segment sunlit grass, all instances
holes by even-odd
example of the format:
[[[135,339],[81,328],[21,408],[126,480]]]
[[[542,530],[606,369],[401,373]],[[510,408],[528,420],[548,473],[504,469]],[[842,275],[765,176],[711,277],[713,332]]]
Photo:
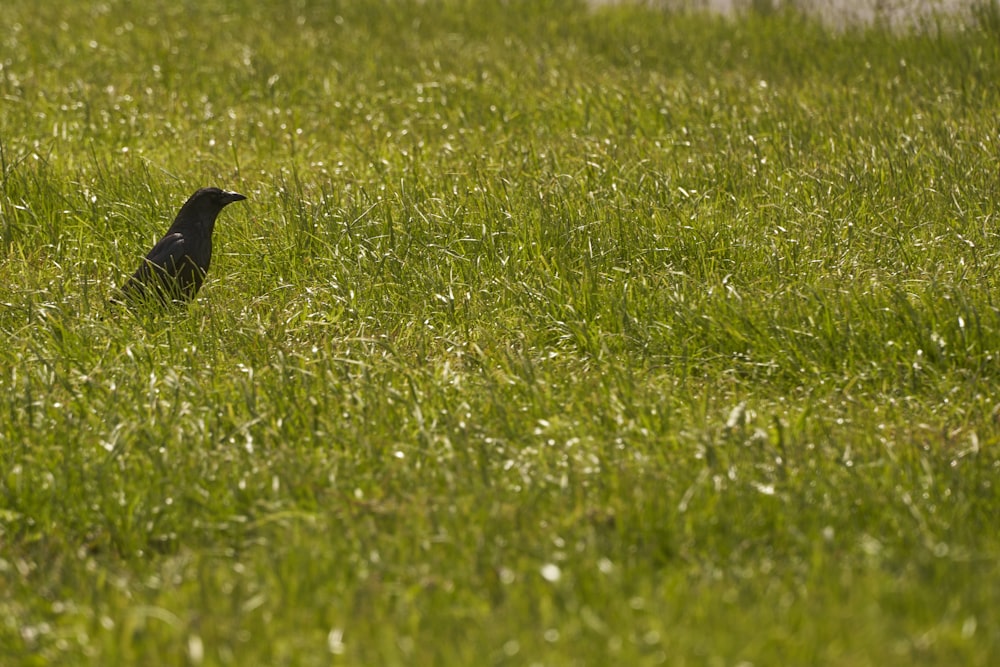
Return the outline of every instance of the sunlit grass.
[[[7,3],[0,15],[0,332],[0,664],[836,664],[992,664],[999,647],[997,381],[1000,376],[1000,313],[996,307],[1000,44],[989,10],[958,33],[828,29],[786,12],[727,18],[630,6],[593,9],[567,2],[236,3]],[[107,300],[197,187],[231,187],[251,199],[220,217],[210,278],[190,308],[133,315],[107,309]]]

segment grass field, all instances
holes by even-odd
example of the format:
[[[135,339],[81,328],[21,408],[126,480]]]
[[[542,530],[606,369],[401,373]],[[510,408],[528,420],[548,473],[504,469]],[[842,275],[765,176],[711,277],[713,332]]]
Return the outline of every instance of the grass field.
[[[985,9],[963,30],[831,29],[781,11],[732,18],[557,1],[289,2],[190,1],[43,3],[7,0],[0,18],[0,665],[994,665],[1000,654],[1000,218],[1000,15]],[[106,301],[198,186],[233,188],[249,197],[220,216],[213,267],[197,302],[161,315],[108,312]]]

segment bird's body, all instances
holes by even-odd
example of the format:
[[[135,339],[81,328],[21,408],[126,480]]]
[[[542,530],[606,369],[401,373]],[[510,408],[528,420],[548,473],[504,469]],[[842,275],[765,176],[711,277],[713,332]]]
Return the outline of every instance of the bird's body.
[[[243,195],[211,187],[201,189],[194,193],[183,206],[166,234],[151,250],[135,272],[122,287],[117,300],[132,304],[154,298],[163,303],[192,300],[200,288],[210,265],[212,252],[212,236],[216,219],[221,210],[230,203],[247,199]]]

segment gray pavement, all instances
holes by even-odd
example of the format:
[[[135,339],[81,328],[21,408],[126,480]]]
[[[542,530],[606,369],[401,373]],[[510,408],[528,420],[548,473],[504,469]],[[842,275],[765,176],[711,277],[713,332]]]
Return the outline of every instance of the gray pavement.
[[[755,5],[761,7],[778,7],[792,5],[805,9],[833,23],[840,24],[881,22],[892,26],[907,26],[932,24],[935,17],[950,21],[964,22],[970,15],[973,8],[991,2],[996,3],[1000,0],[636,0],[650,4],[705,9],[722,12],[731,12],[745,10]],[[626,1],[630,0],[590,0],[595,4]]]

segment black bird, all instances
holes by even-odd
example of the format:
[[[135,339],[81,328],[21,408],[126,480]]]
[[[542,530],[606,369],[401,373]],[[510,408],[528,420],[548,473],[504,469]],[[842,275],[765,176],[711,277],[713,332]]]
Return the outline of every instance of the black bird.
[[[164,237],[152,248],[136,271],[121,288],[118,295],[111,301],[133,305],[155,298],[164,303],[192,300],[203,283],[210,264],[212,251],[212,236],[217,216],[227,204],[247,199],[244,195],[219,189],[214,186],[197,190],[182,207]]]

